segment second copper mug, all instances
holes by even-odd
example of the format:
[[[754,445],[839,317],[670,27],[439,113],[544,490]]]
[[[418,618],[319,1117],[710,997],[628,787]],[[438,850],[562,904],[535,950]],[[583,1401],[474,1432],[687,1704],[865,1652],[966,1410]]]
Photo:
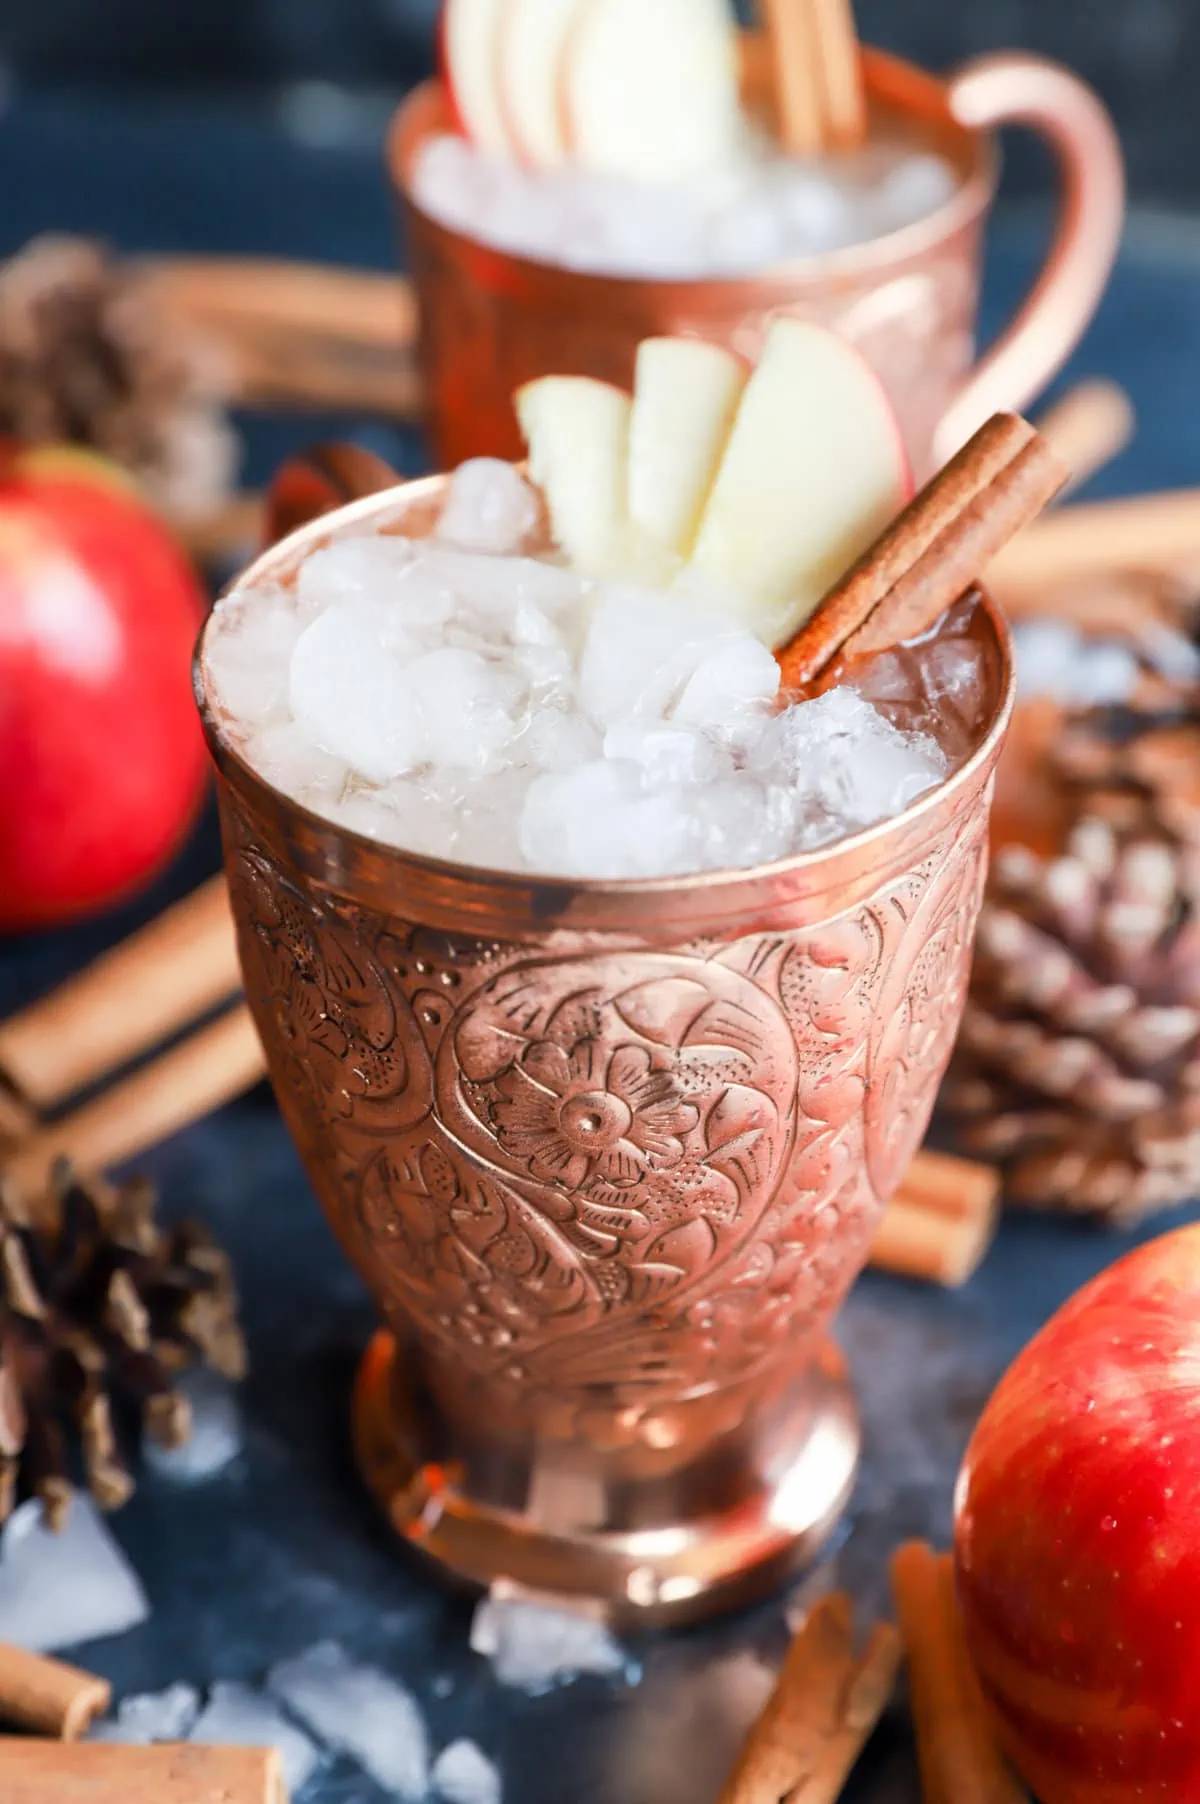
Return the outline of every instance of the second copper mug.
[[[601,1607],[616,1620],[682,1620],[758,1593],[813,1556],[842,1511],[855,1480],[859,1437],[853,1393],[827,1327],[866,1260],[882,1211],[921,1142],[962,1012],[984,873],[994,771],[1011,710],[1011,666],[1004,622],[987,603],[979,616],[989,674],[985,735],[969,763],[898,817],[829,847],[758,868],[652,881],[567,882],[451,865],[378,844],[311,814],[253,773],[197,674],[198,696],[217,770],[225,854],[246,990],[281,1108],[322,1206],[387,1324],[361,1367],[353,1425],[360,1466],[396,1529],[445,1575],[486,1587],[499,1581]],[[299,527],[242,576],[243,590],[290,582],[300,561],[339,530],[428,530],[447,480],[438,476],[359,500]],[[314,482],[275,511],[277,524],[387,475],[363,456],[337,458],[328,496]]]
[[[428,82],[405,100],[394,121],[388,154],[419,304],[421,369],[436,468],[447,469],[472,456],[518,457],[522,446],[510,397],[522,383],[547,374],[582,374],[631,387],[637,345],[655,334],[692,334],[724,344],[754,361],[771,318],[783,311],[827,322],[859,345],[893,397],[917,477],[926,478],[997,409],[1024,409],[1065,362],[1085,329],[1105,288],[1119,241],[1125,201],[1121,152],[1108,114],[1090,88],[1064,68],[1018,52],[981,57],[944,82],[878,51],[866,51],[866,75],[873,116],[917,133],[959,171],[960,186],[946,203],[921,221],[847,249],[731,278],[662,281],[598,275],[548,265],[495,248],[447,228],[414,204],[410,178],[415,156],[428,136],[451,128],[442,85]],[[1032,127],[1052,146],[1060,169],[1061,219],[1046,264],[1015,318],[978,364],[973,362],[983,231],[997,183],[996,129],[1017,124]],[[763,85],[762,40],[746,38],[747,88]]]

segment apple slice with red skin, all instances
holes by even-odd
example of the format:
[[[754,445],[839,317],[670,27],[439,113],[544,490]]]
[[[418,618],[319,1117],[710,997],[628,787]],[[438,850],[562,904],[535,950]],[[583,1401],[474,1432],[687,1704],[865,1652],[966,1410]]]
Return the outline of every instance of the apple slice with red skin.
[[[1117,1262],[1068,1301],[1015,1360],[986,1406],[968,1447],[956,1493],[956,1578],[968,1645],[1010,1758],[1043,1804],[1182,1804],[1200,1798],[1200,1225],[1163,1235]]]
[[[502,106],[507,132],[522,161],[532,167],[554,168],[568,161],[568,138],[562,78],[562,63],[570,33],[585,0],[507,0],[499,36],[499,81]]]
[[[567,41],[563,70],[565,108],[572,160],[586,168],[645,181],[670,181],[729,164],[745,131],[739,89],[736,21],[729,0],[584,0]]]
[[[749,365],[733,353],[698,339],[668,336],[644,341],[638,351],[629,443],[629,515],[634,527],[655,545],[680,558],[688,557],[750,372]]]
[[[501,29],[509,0],[444,0],[440,31],[440,59],[443,78],[454,120],[460,132],[487,154],[502,157],[512,156],[513,148],[505,120],[499,81],[499,53]]]
[[[627,502],[627,483],[631,398],[617,387],[585,377],[546,377],[523,386],[513,399],[529,452],[529,475],[544,495],[555,540],[576,568],[593,577],[620,572],[628,558],[630,535]]]
[[[809,618],[827,591],[868,548],[913,495],[912,476],[896,416],[877,376],[853,346],[821,325],[783,317],[770,326],[760,360],[744,392],[703,515],[684,583],[725,594],[739,606],[740,623],[771,645],[781,645]]]

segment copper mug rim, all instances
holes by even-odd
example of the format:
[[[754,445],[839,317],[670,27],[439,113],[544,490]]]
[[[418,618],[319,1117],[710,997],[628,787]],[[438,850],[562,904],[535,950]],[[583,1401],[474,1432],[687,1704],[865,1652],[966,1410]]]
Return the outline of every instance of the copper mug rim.
[[[691,304],[708,295],[716,307],[745,287],[780,288],[792,296],[806,287],[823,287],[842,276],[906,261],[943,242],[984,213],[992,203],[999,182],[1000,159],[993,133],[960,122],[952,111],[945,82],[906,60],[868,45],[862,48],[868,97],[877,110],[911,119],[919,116],[961,177],[952,195],[932,211],[905,225],[831,251],[781,260],[738,273],[679,278],[620,274],[567,267],[496,245],[448,225],[415,202],[409,175],[420,144],[435,132],[455,130],[443,81],[436,77],[419,84],[398,107],[388,135],[388,170],[406,205],[420,216],[428,230],[465,252],[502,258],[515,272],[570,293],[584,288],[615,303],[632,284],[650,289],[666,303],[674,296]],[[744,42],[755,45],[760,34],[744,33]]]
[[[986,782],[999,757],[1014,705],[1015,673],[1009,629],[1002,611],[986,591],[980,595],[998,658],[991,717],[976,749],[952,775],[897,815],[820,848],[754,866],[642,879],[580,879],[478,867],[382,844],[325,818],[287,796],[255,771],[236,747],[208,693],[203,654],[212,614],[201,629],[193,659],[193,689],[209,749],[218,771],[286,841],[312,881],[347,897],[369,890],[376,899],[404,897],[405,911],[436,926],[519,935],[522,929],[542,936],[556,927],[677,931],[682,918],[696,929],[757,918],[800,894],[823,896],[862,883],[864,895],[877,884],[885,866],[902,866],[933,830],[933,817],[952,817],[960,797]],[[397,484],[310,521],[265,551],[222,591],[222,596],[289,580],[305,557],[341,532],[374,524],[399,526],[416,510],[428,518],[449,477],[436,475]]]

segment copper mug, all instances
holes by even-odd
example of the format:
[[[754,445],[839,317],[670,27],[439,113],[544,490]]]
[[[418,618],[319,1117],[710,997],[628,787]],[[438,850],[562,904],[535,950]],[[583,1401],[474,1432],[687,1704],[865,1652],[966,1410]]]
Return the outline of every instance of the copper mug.
[[[397,1530],[448,1576],[599,1604],[617,1620],[684,1620],[759,1592],[811,1557],[841,1512],[854,1482],[860,1440],[853,1395],[827,1328],[867,1258],[881,1212],[921,1142],[962,1012],[984,871],[993,776],[1012,706],[1006,626],[988,603],[980,616],[990,674],[988,727],[977,753],[951,780],[893,820],[825,849],[754,869],[644,882],[546,881],[447,864],[381,846],[312,815],[252,773],[207,697],[199,654],[196,692],[217,770],[223,839],[245,985],[281,1109],[324,1211],[386,1321],[362,1366],[353,1413],[359,1465]],[[287,581],[303,557],[341,528],[428,527],[446,480],[437,476],[360,499],[292,532],[239,579],[243,589]],[[338,468],[342,487],[378,483],[379,465],[359,458]]]
[[[426,418],[438,468],[447,469],[474,455],[517,458],[522,445],[510,398],[521,383],[550,373],[585,374],[631,388],[636,347],[655,334],[689,334],[715,340],[755,360],[771,318],[785,311],[829,323],[858,344],[891,393],[918,478],[928,476],[998,409],[1023,410],[1061,367],[1079,340],[1103,292],[1119,243],[1124,203],[1123,161],[1113,127],[1098,97],[1068,70],[1034,57],[1010,52],[973,61],[945,82],[873,49],[865,54],[872,115],[915,130],[960,172],[960,186],[945,204],[922,221],[848,249],[735,278],[658,281],[602,276],[549,266],[478,242],[440,224],[413,202],[409,177],[418,148],[430,134],[450,129],[447,97],[439,83],[423,84],[400,107],[390,136],[389,161],[418,299]],[[998,180],[995,129],[1010,124],[1028,125],[1047,138],[1061,167],[1062,217],[1045,267],[1013,322],[979,362],[973,364],[983,230]],[[762,41],[747,37],[747,88],[764,86]]]

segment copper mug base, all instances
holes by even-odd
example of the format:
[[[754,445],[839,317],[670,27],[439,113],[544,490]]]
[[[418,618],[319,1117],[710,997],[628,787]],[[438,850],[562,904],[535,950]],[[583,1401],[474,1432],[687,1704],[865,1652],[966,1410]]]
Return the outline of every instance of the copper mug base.
[[[389,1332],[373,1345],[358,1381],[354,1434],[365,1479],[402,1536],[448,1578],[482,1587],[502,1580],[644,1621],[694,1619],[759,1592],[813,1557],[854,1485],[859,1435],[850,1388],[827,1333],[867,1257],[884,1207],[922,1140],[962,1012],[984,875],[994,773],[1012,707],[1011,657],[1004,621],[985,599],[978,622],[988,671],[986,728],[975,755],[944,784],[898,817],[834,845],[756,869],[624,883],[555,880],[455,866],[383,846],[311,814],[254,774],[206,693],[201,648],[196,690],[215,763],[227,870],[245,986],[281,1110],[333,1229],[374,1296]],[[446,479],[430,478],[357,501],[298,529],[242,576],[240,588],[288,583],[302,559],[340,529],[391,527],[419,536],[436,515]]]
[[[710,1458],[679,1474],[658,1502],[660,1519],[651,1527],[628,1521],[629,1497],[609,1494],[595,1476],[570,1462],[533,1454],[505,1473],[505,1488],[526,1501],[509,1509],[489,1497],[486,1479],[473,1485],[469,1457],[444,1466],[423,1431],[420,1405],[393,1336],[383,1331],[374,1338],[359,1370],[353,1405],[353,1440],[360,1471],[393,1528],[442,1576],[476,1591],[500,1582],[523,1594],[598,1611],[617,1627],[678,1626],[758,1600],[811,1564],[840,1519],[854,1489],[861,1439],[858,1414],[844,1359],[832,1341],[825,1341],[778,1415],[774,1433],[736,1451],[734,1458]]]

